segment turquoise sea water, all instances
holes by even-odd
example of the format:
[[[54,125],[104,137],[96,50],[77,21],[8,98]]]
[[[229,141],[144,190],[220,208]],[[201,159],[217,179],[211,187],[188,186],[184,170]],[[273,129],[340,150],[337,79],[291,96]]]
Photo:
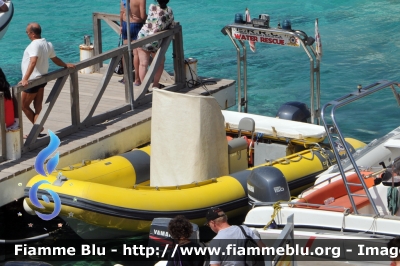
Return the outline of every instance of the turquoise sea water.
[[[285,19],[291,19],[293,29],[303,30],[309,35],[314,36],[314,21],[318,17],[324,55],[321,64],[321,104],[356,89],[357,84],[367,85],[381,79],[400,80],[398,61],[400,41],[400,1],[386,0],[371,1],[357,0],[338,0],[334,1],[322,0],[292,0],[274,1],[256,0],[250,1],[228,0],[199,0],[195,1],[173,0],[169,2],[174,11],[176,20],[183,26],[185,57],[198,58],[198,75],[236,79],[236,51],[228,37],[221,34],[221,29],[226,25],[233,22],[235,13],[244,13],[245,7],[249,8],[252,18],[264,13],[270,15],[272,28]],[[11,82],[15,85],[20,79],[20,62],[23,52],[29,41],[25,33],[27,22],[36,21],[42,25],[44,37],[53,42],[58,56],[67,62],[79,62],[79,47],[85,34],[92,35],[92,12],[119,13],[119,3],[102,0],[69,2],[44,0],[33,3],[27,0],[15,1],[15,15],[6,35],[0,42],[0,64]],[[248,54],[248,76],[249,112],[270,115],[274,115],[283,102],[297,100],[309,103],[309,59],[301,49],[261,44],[257,44],[257,52]],[[345,127],[353,137],[368,141],[373,140],[375,132],[382,134],[399,125],[397,119],[388,119],[395,116],[389,112],[397,111],[393,108],[385,110],[385,118],[381,115],[382,108],[389,108],[385,97],[379,100],[375,102],[352,109],[349,117],[345,116]],[[113,48],[117,45],[118,36],[103,22],[104,50]],[[368,117],[367,129],[362,129],[347,121],[357,116],[357,118]],[[171,64],[166,65],[167,70],[171,70]],[[58,68],[52,64],[52,69]],[[153,1],[146,1],[148,5]]]
[[[202,76],[236,79],[236,51],[228,37],[222,34],[221,30],[224,26],[233,22],[235,13],[244,13],[245,7],[249,8],[253,18],[263,13],[270,14],[272,27],[286,19],[291,19],[293,29],[303,30],[309,35],[314,36],[314,21],[318,17],[324,55],[321,64],[321,104],[355,90],[358,84],[367,85],[381,79],[400,81],[399,64],[400,34],[400,1],[392,0],[377,0],[373,1],[359,0],[283,0],[279,1],[261,0],[246,1],[240,0],[170,0],[170,6],[174,9],[175,18],[183,27],[185,56],[196,58],[198,62],[198,74]],[[15,15],[6,35],[0,42],[0,64],[12,84],[16,84],[21,78],[20,63],[24,49],[30,43],[24,31],[28,22],[35,21],[41,24],[43,31],[43,36],[54,44],[57,55],[66,62],[79,62],[79,46],[83,41],[83,36],[87,34],[92,35],[92,12],[119,13],[119,1],[55,1],[45,0],[37,1],[19,0],[14,2]],[[301,49],[257,44],[257,52],[248,54],[249,112],[274,116],[282,102],[297,100],[309,104],[309,59]],[[399,111],[389,93],[379,93],[355,106],[344,107],[340,117],[346,132],[351,136],[365,141],[369,141],[399,126]],[[103,33],[104,51],[117,46],[118,36],[103,23]],[[165,68],[172,70],[170,62]],[[58,67],[51,65],[52,71]]]

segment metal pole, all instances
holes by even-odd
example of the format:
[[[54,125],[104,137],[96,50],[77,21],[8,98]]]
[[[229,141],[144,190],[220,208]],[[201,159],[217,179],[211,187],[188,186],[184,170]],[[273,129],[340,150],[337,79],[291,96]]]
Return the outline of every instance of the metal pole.
[[[247,52],[245,44],[242,42],[241,42],[243,49],[243,56],[242,61],[243,59],[243,74],[244,92],[244,112],[246,113],[248,112],[247,105],[247,69]],[[241,104],[241,100],[240,98],[240,102]]]
[[[317,98],[317,109],[315,110],[318,110],[319,114],[317,113],[316,112],[317,124],[320,125],[321,125],[320,116],[321,115],[319,115],[321,110],[320,109],[320,89],[320,59],[318,56],[316,59],[316,80],[317,92],[316,90]]]
[[[235,40],[232,36],[230,28],[225,28],[225,31],[229,37],[235,47],[237,51],[237,75],[238,93],[238,112],[241,112],[242,108],[241,107],[241,55],[240,48],[237,44]],[[242,47],[244,46],[242,43]]]
[[[132,67],[132,52],[131,45],[130,26],[130,0],[127,0],[126,3],[127,32],[127,36],[128,54],[129,55],[128,62],[128,92],[131,108],[131,110],[134,110],[134,95],[133,86]]]
[[[310,60],[310,95],[311,101],[310,105],[311,113],[311,123],[314,124],[315,115],[314,98],[315,97],[314,92],[314,61],[311,57]]]

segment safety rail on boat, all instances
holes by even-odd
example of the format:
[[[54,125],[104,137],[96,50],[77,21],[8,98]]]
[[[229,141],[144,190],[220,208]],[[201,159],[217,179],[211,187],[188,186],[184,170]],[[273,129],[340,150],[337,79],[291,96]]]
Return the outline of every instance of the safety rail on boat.
[[[390,88],[399,106],[400,106],[400,96],[394,87],[394,84],[398,86],[399,82],[383,80],[371,84],[363,88],[359,86],[356,91],[345,95],[324,105],[321,111],[321,119],[328,134],[328,139],[332,146],[334,145],[334,138],[337,137],[342,144],[357,176],[359,179],[361,184],[356,184],[358,186],[362,186],[365,192],[365,195],[356,194],[351,192],[349,186],[354,186],[355,184],[347,182],[347,181],[344,169],[340,162],[341,162],[339,151],[333,148],[334,154],[338,162],[338,167],[346,189],[352,207],[355,214],[359,214],[353,197],[367,197],[373,209],[376,216],[381,216],[374,201],[371,196],[360,171],[354,158],[350,151],[350,149],[347,145],[343,135],[340,130],[335,118],[335,111],[340,108],[350,103],[386,88]],[[324,116],[328,114],[327,108],[331,107],[330,115],[333,125],[329,124]],[[333,136],[334,133],[338,136]]]
[[[254,27],[252,24],[242,24],[234,23],[224,27],[221,31],[224,35],[228,35],[237,51],[237,73],[238,95],[238,111],[242,113],[242,105],[244,108],[244,112],[247,112],[248,99],[247,96],[247,56],[245,42],[242,40],[249,40],[261,43],[274,44],[284,46],[298,47],[302,46],[310,61],[310,99],[311,123],[314,123],[314,119],[318,119],[317,124],[319,124],[320,104],[320,59],[317,55],[315,50],[312,45],[314,43],[314,39],[308,36],[304,31],[298,30],[287,30],[279,28]],[[242,98],[241,92],[242,88],[241,83],[241,64],[243,61],[243,89],[244,97]],[[242,47],[243,54],[242,56],[240,46]]]
[[[342,175],[341,174],[340,172],[338,173],[336,173],[328,178],[325,179],[302,191],[299,195],[298,197],[301,199],[303,195],[304,194],[313,189],[327,182],[329,184],[331,183],[332,179],[336,178]],[[386,170],[386,168],[382,168],[384,169],[381,169],[368,175],[364,176],[364,178],[371,178],[375,176],[379,175],[385,172]],[[354,172],[355,172],[353,168],[346,170],[345,173]],[[369,169],[364,169],[361,167],[359,167],[359,169],[367,170]]]
[[[275,164],[289,164],[293,162],[297,162],[303,159],[312,160],[313,160],[314,156],[315,156],[315,152],[319,151],[321,156],[322,156],[327,159],[328,165],[328,166],[332,166],[334,164],[329,156],[326,152],[326,150],[316,143],[312,143],[317,145],[314,145],[314,146],[300,152],[295,153],[273,160],[266,160],[266,165],[269,166]],[[311,154],[311,158],[306,157],[301,153],[306,153],[308,152],[312,153]]]
[[[290,201],[279,201],[279,203],[282,207],[282,205],[290,207],[292,207],[296,205],[308,207],[320,207],[336,209],[343,209],[343,211],[347,213],[349,209],[342,206],[330,205],[318,204],[302,202]],[[252,204],[252,208],[254,208],[264,206],[272,206],[278,202],[255,202]],[[386,215],[380,215],[379,217],[384,219],[395,220],[400,220],[400,216]],[[369,216],[371,215],[365,214],[359,214],[357,215],[364,216]]]
[[[303,202],[293,201],[278,201],[280,205],[283,205],[287,206],[292,207],[296,205],[308,207],[322,207],[336,209],[343,209],[343,211],[348,211],[349,209],[343,206],[331,205],[320,204]],[[252,208],[258,207],[261,206],[272,206],[278,202],[255,202],[252,204]],[[303,198],[299,198],[300,201]]]

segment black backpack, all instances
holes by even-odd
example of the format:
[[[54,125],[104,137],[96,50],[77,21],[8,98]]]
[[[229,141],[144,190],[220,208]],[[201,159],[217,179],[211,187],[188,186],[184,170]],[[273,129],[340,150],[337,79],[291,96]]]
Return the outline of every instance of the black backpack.
[[[246,266],[265,266],[264,257],[262,254],[262,251],[255,240],[246,233],[242,226],[239,226],[239,227],[246,238],[245,243],[246,252],[245,253],[245,262]],[[246,251],[250,248],[251,251],[257,248],[260,249],[259,255],[258,256],[256,251],[255,254],[251,254],[252,252],[251,252]]]

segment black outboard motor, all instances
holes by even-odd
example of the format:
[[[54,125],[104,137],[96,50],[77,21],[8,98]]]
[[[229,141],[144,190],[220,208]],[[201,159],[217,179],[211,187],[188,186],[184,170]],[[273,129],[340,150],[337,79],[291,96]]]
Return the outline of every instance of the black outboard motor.
[[[173,218],[154,218],[151,224],[149,236],[149,240],[148,247],[158,248],[158,250],[164,250],[167,243],[169,251],[173,250],[174,244],[173,240],[168,232],[168,227],[169,223]],[[193,232],[190,238],[192,242],[199,243],[200,239],[199,234],[199,228],[197,224],[191,223],[193,227]]]
[[[281,200],[286,201],[290,201],[290,193],[289,189],[288,184],[284,176],[280,170],[274,167],[270,166],[265,166],[253,169],[248,179],[247,184],[249,203],[251,205],[255,202],[275,202]]]
[[[277,117],[281,119],[296,121],[301,122],[309,122],[311,115],[310,111],[304,103],[294,101],[292,102],[288,102],[281,105],[276,116]]]

